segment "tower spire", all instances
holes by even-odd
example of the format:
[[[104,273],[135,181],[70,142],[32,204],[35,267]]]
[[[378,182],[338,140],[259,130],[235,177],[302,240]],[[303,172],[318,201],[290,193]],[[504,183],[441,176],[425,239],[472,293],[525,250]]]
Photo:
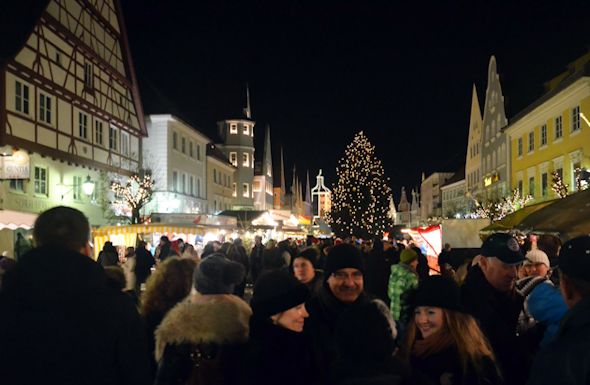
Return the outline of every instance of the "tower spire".
[[[267,124],[266,127],[265,137],[264,150],[263,169],[263,173],[267,178],[272,178],[272,158],[271,149],[270,128],[270,124]]]
[[[250,99],[249,86],[247,82],[246,87],[246,106],[243,111],[246,118],[251,119],[251,112]]]

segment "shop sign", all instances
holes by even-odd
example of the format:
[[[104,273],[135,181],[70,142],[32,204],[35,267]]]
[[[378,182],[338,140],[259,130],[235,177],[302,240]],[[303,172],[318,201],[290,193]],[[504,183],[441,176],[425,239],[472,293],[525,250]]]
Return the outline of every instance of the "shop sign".
[[[4,156],[0,157],[0,179],[30,179],[30,161],[29,156],[26,152],[22,150],[17,150],[19,151],[14,151],[12,155],[8,156]]]

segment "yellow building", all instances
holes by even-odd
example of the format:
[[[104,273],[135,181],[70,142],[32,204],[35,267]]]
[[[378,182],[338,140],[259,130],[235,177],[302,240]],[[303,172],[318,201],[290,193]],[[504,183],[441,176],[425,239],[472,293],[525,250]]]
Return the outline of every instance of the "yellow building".
[[[517,115],[506,129],[507,139],[510,151],[511,188],[518,188],[525,194],[530,194],[537,202],[557,198],[551,188],[553,171],[557,171],[562,177],[564,183],[569,185],[569,192],[576,191],[576,169],[590,168],[590,123],[586,117],[590,116],[590,52],[568,66],[568,72],[560,75],[546,84],[548,92]]]

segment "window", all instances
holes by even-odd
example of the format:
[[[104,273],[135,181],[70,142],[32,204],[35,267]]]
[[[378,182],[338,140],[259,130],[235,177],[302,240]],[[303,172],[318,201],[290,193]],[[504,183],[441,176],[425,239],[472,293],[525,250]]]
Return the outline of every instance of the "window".
[[[555,139],[557,139],[562,138],[563,134],[563,125],[562,116],[557,116],[559,117],[555,118]]]
[[[118,133],[116,128],[112,126],[110,126],[109,131],[109,149],[113,150],[117,150],[118,146],[118,142],[117,137]]]
[[[261,190],[261,186],[260,181],[256,180],[257,181],[253,181],[252,187],[252,191],[255,192],[259,192]]]
[[[178,134],[175,132],[173,132],[172,139],[173,139],[172,142],[173,149],[177,150],[178,148]]]
[[[96,120],[95,123],[95,143],[98,144],[102,146],[103,144],[103,123],[100,121]]]
[[[249,125],[244,124],[243,129],[243,134],[245,135],[249,135],[250,131],[249,133]]]
[[[535,194],[535,184],[534,177],[529,177],[529,195],[534,196]]]
[[[518,156],[522,156],[523,147],[522,138],[518,138],[517,143],[517,154]]]
[[[82,177],[80,176],[74,176],[73,179],[73,199],[76,200],[81,200],[82,198]]]
[[[84,84],[85,88],[89,88],[92,89],[93,87],[93,68],[92,64],[88,63],[84,63]]]
[[[182,137],[181,140],[181,151],[184,155],[186,152],[186,141],[185,137]]]
[[[541,139],[540,145],[543,146],[547,144],[547,125],[545,124],[541,126]]]
[[[524,195],[523,192],[523,182],[524,181],[520,180],[518,182],[518,189],[520,194],[523,195]]]
[[[548,185],[548,175],[545,171],[541,176],[542,179],[541,184],[542,191],[541,192],[543,197],[547,196],[548,189],[547,191]]]
[[[194,155],[193,142],[191,141],[189,141],[189,156],[192,158]]]
[[[233,166],[237,167],[237,152],[230,152],[230,156],[229,158],[230,162]]]
[[[249,184],[247,183],[243,183],[243,197],[250,197],[249,188]]]
[[[87,137],[87,127],[88,117],[85,113],[81,112],[79,112],[78,120],[79,126],[79,137],[82,138],[86,139]]]
[[[530,152],[534,151],[534,131],[532,132],[530,132],[528,136],[528,152]]]
[[[571,131],[574,132],[578,131],[580,128],[580,108],[581,107],[577,106],[572,109],[572,126]]]
[[[47,195],[47,169],[45,168],[36,166],[34,170],[34,193],[41,195]]]
[[[242,165],[246,167],[248,167],[250,162],[249,161],[249,154],[247,153],[243,153],[243,160]]]
[[[197,160],[201,160],[201,151],[200,149],[201,147],[198,143],[196,146]]]
[[[11,179],[10,182],[10,189],[14,191],[24,192],[24,180],[22,179]]]
[[[125,132],[121,132],[121,154],[125,156],[129,156],[129,134]]]
[[[214,167],[213,171],[213,175],[214,183],[217,183],[217,171]]]
[[[202,195],[200,194],[201,190],[201,182],[200,178],[197,178],[197,196],[198,196]]]
[[[186,193],[186,174],[183,173],[182,175],[181,182],[181,191],[182,193]]]
[[[15,111],[21,112],[25,114],[29,114],[29,87],[26,85],[18,81],[15,81]]]
[[[39,97],[39,119],[43,122],[48,123],[46,124],[51,124],[51,119],[52,101],[51,97],[40,92]]]
[[[231,125],[230,123],[230,134],[237,134],[238,130],[237,129],[237,124],[232,123]]]
[[[194,178],[193,176],[189,176],[189,193],[191,196],[194,195]]]
[[[178,189],[178,173],[175,171],[173,171],[172,176],[172,189],[175,193]]]
[[[237,197],[237,184],[235,183],[233,183],[233,190],[232,195],[233,197]]]

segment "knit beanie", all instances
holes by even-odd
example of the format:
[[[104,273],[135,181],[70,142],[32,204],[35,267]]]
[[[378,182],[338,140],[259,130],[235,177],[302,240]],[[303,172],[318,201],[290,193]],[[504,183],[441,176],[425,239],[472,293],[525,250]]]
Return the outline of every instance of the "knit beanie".
[[[328,254],[324,270],[325,274],[325,281],[335,272],[341,269],[348,268],[352,268],[357,269],[363,272],[363,261],[359,250],[353,245],[343,243],[333,247]]]
[[[458,311],[462,311],[459,286],[452,280],[439,275],[433,275],[421,280],[416,291],[412,296],[411,301],[413,307],[424,306],[436,307]]]
[[[253,313],[253,317],[260,319],[264,319],[285,311],[290,309],[307,301],[310,295],[308,288],[285,270],[274,270],[263,273],[257,280],[253,290],[253,295],[250,303]]]
[[[539,263],[545,264],[548,269],[550,267],[550,263],[549,259],[547,255],[544,251],[538,249],[534,249],[532,250],[531,250],[526,253],[524,265],[528,265],[532,264]]]
[[[400,262],[405,264],[409,264],[413,261],[418,258],[416,251],[410,248],[406,248],[400,252]]]
[[[295,258],[304,258],[310,261],[310,263],[314,266],[315,266],[319,257],[319,251],[314,247],[308,247],[303,250],[297,254]]]
[[[234,290],[234,285],[242,282],[244,275],[244,267],[239,263],[230,260],[220,253],[215,253],[208,256],[201,261],[195,271],[194,280],[194,285],[197,291],[202,294],[231,294]]]

